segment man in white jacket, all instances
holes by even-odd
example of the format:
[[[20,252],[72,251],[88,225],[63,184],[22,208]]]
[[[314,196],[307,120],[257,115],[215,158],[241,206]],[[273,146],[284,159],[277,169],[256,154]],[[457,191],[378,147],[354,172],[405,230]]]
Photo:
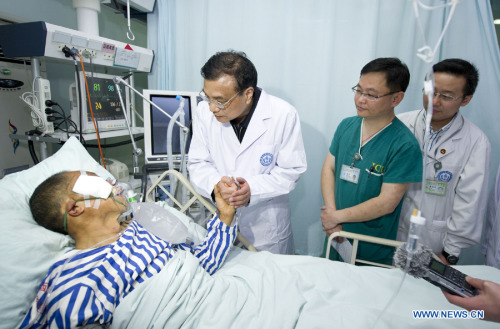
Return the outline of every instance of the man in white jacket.
[[[425,110],[432,101],[433,110],[429,134],[424,136],[426,118],[427,114],[424,109],[400,114],[398,118],[407,125],[417,138],[424,154],[424,179],[425,185],[422,192],[422,183],[412,183],[405,196],[399,224],[398,240],[407,241],[411,212],[415,209],[419,209],[427,220],[425,227],[421,233],[421,242],[432,249],[446,265],[453,265],[457,263],[462,250],[480,242],[487,197],[491,145],[487,137],[480,129],[460,114],[460,108],[468,104],[473,97],[479,78],[477,70],[471,63],[460,59],[446,59],[433,66],[435,85],[434,96],[431,101],[424,93],[423,102]]]
[[[305,172],[307,165],[298,114],[294,107],[283,100],[268,94],[257,86],[257,72],[254,66],[244,53],[232,51],[215,53],[200,70],[205,83],[199,96],[204,100],[199,103],[193,127],[193,138],[190,146],[188,167],[191,182],[199,193],[206,197],[211,197],[214,185],[218,183],[223,199],[241,211],[240,226],[241,234],[259,250],[266,250],[274,253],[293,254],[294,248],[290,217],[289,194],[295,187],[301,174]]]

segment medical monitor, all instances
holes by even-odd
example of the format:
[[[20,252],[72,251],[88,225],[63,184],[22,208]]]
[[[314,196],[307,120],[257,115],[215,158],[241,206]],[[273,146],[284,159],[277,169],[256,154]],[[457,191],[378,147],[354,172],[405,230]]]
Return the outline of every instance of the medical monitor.
[[[126,129],[127,127],[119,96],[116,90],[116,86],[113,81],[114,75],[94,73],[87,73],[87,82],[93,114],[99,131]],[[94,133],[95,129],[88,101],[86,85],[83,75],[83,72],[79,72],[81,101],[82,105],[82,112],[79,108],[79,102],[78,85],[76,82],[70,85],[71,118],[76,124],[80,131],[80,117],[82,117],[82,133]],[[119,85],[123,101],[125,102],[128,109],[128,89],[126,93],[124,85]]]
[[[158,109],[146,101],[143,101],[144,121],[144,136],[145,162],[148,164],[168,164],[167,143],[167,132],[170,119]],[[144,90],[143,95],[147,99],[155,104],[172,117],[179,108],[181,102],[176,98],[181,95],[184,99],[184,112],[185,126],[189,128],[186,145],[186,160],[192,134],[192,119],[195,114],[198,102],[198,92],[175,91],[155,90]],[[181,126],[174,124],[172,132],[172,151],[174,163],[178,164],[181,160],[181,151],[180,138]]]

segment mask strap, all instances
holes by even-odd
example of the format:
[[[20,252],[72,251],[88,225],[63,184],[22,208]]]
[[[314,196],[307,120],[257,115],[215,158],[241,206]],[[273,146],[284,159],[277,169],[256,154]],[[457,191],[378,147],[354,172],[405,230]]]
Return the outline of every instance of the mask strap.
[[[67,228],[67,218],[68,214],[67,205],[66,203],[66,209],[63,218],[63,229],[65,233],[68,233]],[[75,200],[72,201],[74,202],[85,201],[85,203],[89,202],[90,204],[90,200],[96,200],[96,202],[100,202],[100,198],[94,197],[90,198],[87,198]]]
[[[63,221],[63,229],[65,233],[68,233],[67,228],[67,214],[68,216],[67,209],[64,214]]]

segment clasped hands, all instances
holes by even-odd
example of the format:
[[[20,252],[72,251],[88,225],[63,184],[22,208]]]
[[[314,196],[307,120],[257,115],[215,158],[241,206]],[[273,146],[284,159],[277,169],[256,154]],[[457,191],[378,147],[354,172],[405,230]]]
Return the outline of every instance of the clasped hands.
[[[250,188],[248,182],[244,179],[240,177],[237,177],[236,180],[232,178],[227,176],[223,176],[217,184],[219,188],[221,196],[225,201],[227,203],[235,208],[243,207],[249,203],[250,199]]]
[[[229,226],[231,225],[236,211],[234,207],[230,205],[222,198],[218,184],[217,183],[214,187],[214,192],[215,200],[218,212],[219,219],[224,223]]]
[[[324,230],[329,237],[332,233],[342,231],[341,219],[338,215],[338,211],[334,207],[328,206],[322,206],[320,209],[323,211],[320,216],[321,218],[323,232]],[[335,240],[339,243],[343,241],[343,237],[336,237]]]

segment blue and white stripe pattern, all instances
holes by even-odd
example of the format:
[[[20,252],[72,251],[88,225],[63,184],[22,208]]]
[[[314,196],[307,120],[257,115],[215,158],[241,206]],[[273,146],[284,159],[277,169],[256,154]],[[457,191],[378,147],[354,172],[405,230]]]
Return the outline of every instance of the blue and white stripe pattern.
[[[125,296],[146,279],[158,273],[173,256],[178,249],[189,251],[199,258],[200,265],[210,274],[215,273],[223,263],[235,239],[237,231],[236,225],[230,227],[222,223],[216,215],[207,225],[207,234],[203,242],[195,248],[187,244],[172,245],[150,233],[136,221],[132,221],[117,241],[111,244],[89,250],[78,251],[72,250],[65,254],[63,258],[54,264],[40,287],[37,295],[20,328],[72,328],[95,322],[104,323],[111,322],[114,310]],[[43,305],[47,295],[50,291],[48,301],[39,317],[37,311]]]

